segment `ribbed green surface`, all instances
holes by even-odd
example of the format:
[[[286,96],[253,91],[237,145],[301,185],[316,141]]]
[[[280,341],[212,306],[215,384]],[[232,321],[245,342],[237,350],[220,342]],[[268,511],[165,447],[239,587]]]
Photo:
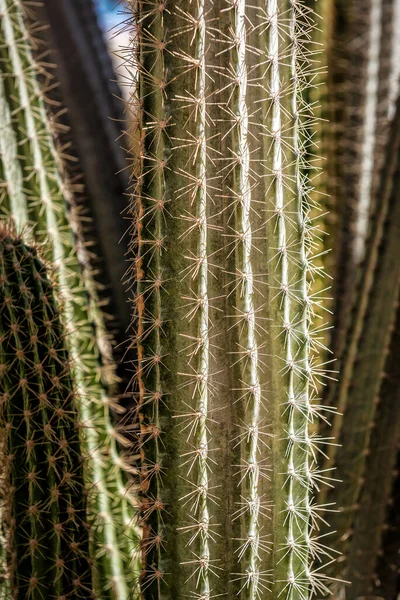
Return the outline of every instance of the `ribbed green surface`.
[[[96,587],[105,598],[126,600],[135,577],[135,560],[132,556],[132,547],[137,543],[138,533],[132,523],[134,512],[126,494],[120,465],[115,460],[115,434],[109,415],[109,400],[101,378],[99,348],[101,340],[98,318],[94,311],[93,288],[88,272],[84,278],[79,264],[76,232],[79,226],[74,208],[68,202],[71,196],[60,175],[61,165],[56,154],[40,88],[36,79],[36,68],[31,55],[28,36],[23,20],[23,4],[18,0],[0,0],[0,39],[1,69],[0,92],[1,210],[5,216],[10,216],[18,229],[25,227],[31,229],[35,240],[44,244],[48,257],[55,266],[55,274],[63,299],[63,321],[68,333],[68,341],[79,398],[80,418],[85,425],[85,450],[90,456],[85,476],[90,484],[89,517],[94,523],[95,540],[93,550],[97,567]]]
[[[370,233],[366,245],[367,255],[361,272],[362,276],[353,310],[340,379],[336,395],[338,409],[343,416],[337,416],[333,422],[333,432],[337,437],[340,445],[329,449],[326,463],[336,467],[335,475],[340,481],[334,490],[329,490],[325,496],[328,502],[336,502],[338,510],[328,520],[335,534],[331,536],[334,547],[343,554],[341,569],[344,578],[355,582],[348,594],[350,599],[367,594],[378,554],[385,517],[387,498],[383,492],[380,497],[381,505],[377,503],[373,490],[379,474],[388,489],[397,452],[392,443],[392,457],[380,464],[376,454],[380,452],[378,441],[382,439],[382,434],[379,430],[379,414],[390,409],[387,404],[388,400],[380,394],[386,379],[386,361],[393,334],[400,283],[399,242],[400,236],[400,206],[398,198],[400,131],[400,101],[396,107],[396,117],[386,150],[385,167],[382,171],[375,209],[370,224]],[[387,429],[387,442],[390,448],[390,433]],[[393,407],[393,423],[397,419]],[[385,405],[379,409],[379,403]]]
[[[79,439],[78,417],[70,361],[65,345],[64,334],[52,287],[45,268],[36,255],[36,251],[26,246],[23,241],[10,237],[3,230],[0,234],[0,258],[1,414],[0,421],[5,437],[2,458],[6,465],[2,486],[2,515],[7,530],[8,582],[14,599],[54,597],[89,598],[92,593],[91,563],[89,557],[89,527],[86,514],[87,494],[83,476],[83,454]]]
[[[141,111],[139,178],[132,205],[135,227],[132,240],[133,275],[137,289],[133,335],[138,354],[135,382],[140,416],[142,522],[144,527],[142,589],[145,599],[232,597],[301,600],[328,590],[320,568],[332,555],[318,539],[319,508],[314,501],[315,490],[330,478],[316,466],[321,440],[313,431],[322,408],[312,401],[325,369],[315,357],[314,308],[321,301],[310,293],[310,283],[317,268],[313,262],[315,225],[310,216],[308,165],[305,150],[314,117],[303,96],[314,71],[308,42],[313,26],[313,13],[300,1],[268,0],[256,6],[245,0],[232,2],[201,0],[185,3],[140,2],[136,22],[138,30],[138,59],[139,79],[138,100]]]

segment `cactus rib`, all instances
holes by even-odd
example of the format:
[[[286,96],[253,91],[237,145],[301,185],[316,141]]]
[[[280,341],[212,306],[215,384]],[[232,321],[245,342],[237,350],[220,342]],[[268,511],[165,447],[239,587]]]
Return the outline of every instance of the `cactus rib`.
[[[272,171],[275,177],[273,210],[276,220],[273,224],[273,233],[274,247],[277,257],[272,259],[274,267],[274,276],[277,281],[283,297],[278,297],[278,306],[273,306],[277,326],[287,330],[286,336],[280,339],[280,348],[276,351],[285,366],[283,374],[284,384],[278,381],[276,385],[279,390],[279,401],[276,408],[279,427],[286,431],[286,439],[278,439],[278,453],[283,455],[286,459],[280,458],[283,473],[287,479],[274,484],[283,487],[285,495],[277,507],[277,519],[282,511],[286,516],[281,527],[282,532],[278,538],[278,543],[288,554],[288,564],[283,564],[279,571],[278,586],[287,591],[287,597],[291,600],[298,589],[309,585],[305,577],[308,564],[308,550],[306,545],[300,557],[298,550],[307,542],[308,532],[308,521],[302,522],[300,515],[305,512],[308,499],[307,488],[302,485],[304,461],[307,457],[302,448],[306,441],[307,431],[306,419],[297,407],[297,402],[308,402],[307,390],[296,388],[305,370],[302,344],[300,357],[296,351],[296,338],[293,299],[290,288],[294,281],[303,293],[306,279],[296,273],[293,279],[293,267],[291,263],[291,248],[290,229],[294,229],[288,217],[288,212],[294,201],[285,188],[285,157],[282,145],[282,132],[287,126],[287,115],[280,101],[285,76],[280,65],[280,58],[283,46],[280,36],[278,3],[274,0],[270,0],[268,13],[271,17],[271,25],[269,41],[269,53],[271,57],[270,76],[271,97],[277,99],[273,104],[270,131],[276,133],[273,143],[273,160]],[[294,146],[294,158],[297,172],[298,166],[298,154]],[[300,265],[302,247],[296,244],[295,249],[300,255],[298,260]],[[298,185],[299,173],[295,172],[294,186]],[[296,102],[296,88],[294,86],[292,104]],[[282,414],[282,408],[289,405],[289,411]],[[291,28],[295,16],[291,14]],[[305,306],[300,303],[300,310],[305,310]],[[300,218],[303,209],[300,205]],[[297,61],[294,55],[291,61]]]
[[[197,585],[200,594],[208,597],[211,591],[209,577],[210,551],[209,544],[211,535],[209,531],[210,523],[208,490],[209,448],[207,421],[209,410],[210,347],[209,330],[208,263],[208,198],[209,194],[207,176],[206,89],[206,20],[204,0],[197,0],[193,17],[198,26],[193,38],[193,60],[198,61],[197,78],[197,89],[193,90],[198,103],[194,136],[198,141],[197,156],[194,174],[199,184],[192,194],[192,203],[196,208],[198,223],[198,246],[195,258],[196,268],[191,277],[200,302],[198,313],[198,348],[193,357],[190,357],[188,366],[193,370],[196,384],[193,394],[195,409],[200,414],[195,435],[195,451],[198,455],[198,471],[194,485],[202,491],[199,499],[197,512],[193,515],[198,528],[199,546],[198,563],[194,560],[194,568],[198,570]],[[191,478],[189,467],[188,478]]]
[[[400,436],[400,415],[397,409],[399,400],[399,380],[396,351],[399,343],[398,326],[399,320],[398,299],[394,305],[397,310],[396,320],[391,327],[390,351],[384,351],[387,356],[379,394],[379,402],[377,407],[365,469],[365,476],[353,525],[353,531],[347,564],[352,584],[349,596],[356,598],[370,593],[377,570],[379,557],[385,561],[386,555],[381,550],[384,540],[385,532],[389,530],[387,526],[388,510],[392,503],[392,487],[395,480],[397,455]],[[378,575],[375,580],[383,582],[379,586],[386,585]],[[393,597],[381,592],[382,597]]]
[[[162,511],[164,507],[162,476],[164,472],[161,419],[165,401],[162,393],[161,372],[162,365],[160,361],[162,355],[161,342],[163,334],[163,316],[161,312],[161,300],[163,293],[164,277],[162,260],[164,225],[163,209],[165,204],[164,149],[165,130],[161,126],[164,116],[165,97],[160,84],[164,77],[164,59],[165,49],[164,12],[161,4],[159,12],[145,14],[147,3],[141,4],[141,20],[138,24],[138,35],[143,41],[139,50],[139,60],[143,69],[139,84],[142,101],[143,120],[151,123],[141,131],[141,145],[139,157],[141,174],[137,181],[138,189],[133,201],[137,219],[137,249],[135,239],[133,251],[137,256],[135,264],[138,293],[135,301],[136,315],[135,325],[138,357],[137,373],[138,401],[141,411],[139,441],[139,448],[143,460],[140,478],[140,488],[142,507],[143,538],[142,545],[142,581],[157,597],[164,576],[163,555],[165,548],[165,535]],[[148,38],[144,30],[148,26]]]
[[[247,35],[248,17],[245,0],[241,0],[231,4],[232,20],[232,62],[237,84],[231,94],[231,111],[234,116],[233,137],[235,151],[240,158],[233,170],[233,190],[236,200],[236,215],[235,232],[238,237],[236,253],[237,259],[236,273],[238,281],[237,288],[237,311],[246,316],[240,333],[239,342],[245,365],[243,369],[242,381],[248,391],[244,419],[246,446],[246,455],[242,458],[241,472],[247,503],[245,531],[243,540],[237,551],[241,563],[241,576],[244,580],[242,589],[246,588],[245,596],[250,600],[255,600],[268,583],[261,567],[262,552],[269,549],[268,543],[260,534],[260,518],[261,504],[259,479],[263,476],[267,477],[267,466],[264,460],[260,459],[260,433],[262,394],[259,373],[259,351],[256,330],[256,308],[254,302],[254,278],[252,262],[253,246],[252,220],[251,215],[253,210],[251,182],[249,137],[249,120],[247,96],[248,81],[247,68]]]
[[[379,60],[382,31],[383,8],[381,0],[372,0],[370,19],[367,68],[366,104],[364,111],[363,136],[362,142],[359,193],[359,210],[354,251],[358,262],[363,256],[368,223],[368,217],[370,209],[373,168],[373,162],[375,147],[376,126],[379,83]]]

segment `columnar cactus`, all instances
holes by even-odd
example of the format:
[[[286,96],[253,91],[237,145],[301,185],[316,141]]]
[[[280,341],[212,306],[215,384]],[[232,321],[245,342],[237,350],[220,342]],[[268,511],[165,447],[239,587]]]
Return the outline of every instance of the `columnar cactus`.
[[[0,232],[0,336],[1,342],[0,377],[1,410],[0,421],[3,439],[2,455],[3,473],[1,489],[3,526],[7,531],[8,572],[2,574],[5,579],[2,584],[1,597],[6,597],[5,590],[9,587],[13,599],[34,598],[92,598],[92,566],[89,557],[89,527],[86,514],[87,492],[84,481],[83,454],[80,444],[80,432],[70,360],[66,349],[62,325],[52,286],[42,263],[34,250],[3,228]]]
[[[86,475],[91,492],[89,499],[89,515],[94,521],[94,553],[97,566],[96,590],[100,590],[104,598],[125,600],[131,592],[131,579],[135,580],[133,547],[130,540],[137,540],[138,534],[132,523],[134,511],[126,492],[121,469],[122,459],[116,460],[116,435],[110,416],[110,399],[100,371],[103,357],[98,354],[106,341],[100,336],[101,324],[96,313],[96,300],[91,274],[86,272],[83,278],[78,258],[82,258],[85,249],[79,244],[79,225],[74,207],[70,202],[71,191],[63,179],[61,161],[56,153],[37,75],[37,67],[32,57],[29,36],[24,20],[24,3],[20,0],[0,0],[0,45],[1,49],[0,108],[0,150],[1,212],[19,228],[26,227],[31,229],[35,240],[44,245],[47,258],[54,264],[56,278],[63,296],[63,321],[68,333],[68,342],[78,394],[80,418],[86,425],[85,452],[90,454]]]
[[[100,300],[107,301],[107,312],[113,317],[104,323],[112,332],[115,343],[114,354],[126,339],[125,333],[130,321],[130,309],[128,300],[128,290],[124,290],[123,279],[126,268],[125,256],[127,251],[128,236],[124,236],[126,221],[122,214],[126,208],[126,199],[124,193],[128,186],[129,172],[125,168],[126,157],[122,146],[126,144],[121,132],[124,121],[124,105],[120,100],[122,92],[117,83],[105,40],[96,16],[96,2],[84,0],[65,0],[55,3],[51,0],[29,6],[28,19],[33,38],[33,56],[38,58],[40,79],[49,113],[54,116],[58,144],[68,149],[69,160],[64,163],[71,179],[79,181],[80,189],[74,192],[74,199],[85,211],[85,240],[90,241],[90,258],[95,270],[94,277],[101,287],[97,292]],[[40,64],[43,55],[47,58],[44,64]],[[121,356],[124,350],[120,347]]]
[[[324,182],[329,196],[327,203],[331,212],[329,229],[331,252],[332,293],[334,300],[332,340],[330,345],[338,362],[338,371],[346,342],[346,334],[351,318],[351,309],[356,297],[356,290],[361,264],[365,255],[369,222],[377,196],[380,170],[384,162],[385,151],[398,92],[398,41],[396,21],[399,13],[398,2],[394,0],[353,0],[346,2],[339,0],[324,0],[330,11],[330,23],[323,22],[324,40],[327,50],[327,97],[324,101],[327,121],[323,143],[326,162]]]
[[[367,253],[356,303],[352,312],[351,327],[347,338],[340,381],[337,387],[337,405],[341,415],[334,418],[332,431],[340,444],[327,449],[327,467],[336,466],[336,476],[340,481],[334,490],[329,490],[327,495],[328,503],[335,502],[338,510],[328,519],[334,533],[331,544],[342,553],[341,566],[343,575],[352,582],[346,597],[353,599],[369,594],[381,544],[387,506],[397,453],[398,433],[396,426],[398,419],[396,403],[389,403],[393,396],[386,392],[386,369],[391,364],[387,357],[390,345],[395,343],[394,327],[397,313],[400,284],[399,240],[400,236],[400,205],[398,197],[400,134],[400,101],[398,101],[394,123],[387,148],[375,210],[366,247]]]
[[[326,0],[331,10],[331,30],[325,25],[323,30],[328,52],[328,101],[329,121],[323,130],[323,153],[328,159],[321,186],[332,196],[327,203],[331,211],[327,226],[333,251],[331,256],[334,304],[330,344],[337,359],[337,381],[331,381],[323,393],[323,403],[337,406],[339,414],[333,419],[333,428],[320,428],[321,435],[328,434],[336,439],[337,444],[326,448],[325,468],[335,468],[336,485],[334,490],[320,490],[319,503],[335,504],[335,513],[324,516],[330,525],[323,528],[323,534],[331,530],[330,545],[342,554],[339,562],[330,566],[327,571],[349,581],[349,585],[335,595],[351,600],[371,594],[384,598],[395,598],[394,578],[389,574],[397,570],[395,556],[399,547],[394,545],[395,510],[390,517],[389,504],[393,501],[394,471],[398,458],[398,420],[395,384],[398,345],[393,331],[397,308],[399,279],[398,226],[399,130],[400,108],[398,102],[398,40],[396,25],[400,6],[397,0],[350,1]]]
[[[313,12],[300,0],[267,0],[255,5],[245,0],[194,1],[183,6],[175,0],[139,3],[134,19],[138,43],[139,101],[141,116],[140,173],[132,203],[135,227],[132,239],[133,275],[136,282],[134,341],[138,356],[135,380],[140,427],[138,446],[141,454],[141,520],[144,532],[141,584],[144,598],[158,599],[191,597],[204,600],[224,594],[250,599],[281,597],[296,600],[327,592],[327,583],[321,572],[323,560],[332,561],[333,555],[318,537],[320,507],[313,502],[316,490],[330,478],[316,466],[321,440],[313,428],[322,408],[312,397],[325,372],[314,356],[319,334],[313,323],[314,306],[321,301],[309,293],[309,281],[316,271],[313,262],[315,224],[310,217],[308,169],[304,148],[313,116],[303,97],[314,68],[306,46],[313,27]]]

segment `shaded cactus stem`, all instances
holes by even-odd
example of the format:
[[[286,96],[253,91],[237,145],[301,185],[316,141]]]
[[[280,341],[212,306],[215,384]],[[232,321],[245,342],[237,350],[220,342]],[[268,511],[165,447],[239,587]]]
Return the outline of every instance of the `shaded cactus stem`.
[[[86,495],[80,440],[80,431],[69,357],[64,342],[64,335],[54,291],[44,265],[38,257],[35,249],[26,245],[23,240],[12,236],[5,228],[0,233],[0,373],[2,452],[3,471],[1,496],[2,500],[3,526],[7,531],[7,541],[4,579],[13,599],[72,598],[92,598],[91,563],[89,556],[89,528],[86,515]]]

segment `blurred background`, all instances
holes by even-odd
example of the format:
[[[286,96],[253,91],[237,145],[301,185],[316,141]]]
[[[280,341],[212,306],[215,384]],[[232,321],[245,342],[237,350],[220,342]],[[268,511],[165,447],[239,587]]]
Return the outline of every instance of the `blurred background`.
[[[112,0],[95,0],[96,8],[102,28],[106,32],[117,24],[121,22],[120,8],[116,2]]]
[[[129,40],[129,30],[122,27],[123,23],[126,19],[126,15],[123,10],[123,5],[119,2],[112,0],[95,0],[95,4],[100,26],[104,35],[121,84],[122,90],[126,98],[128,94],[126,90],[126,81],[123,81],[123,77],[121,71],[121,64],[123,60],[121,51],[121,47],[127,47]]]

